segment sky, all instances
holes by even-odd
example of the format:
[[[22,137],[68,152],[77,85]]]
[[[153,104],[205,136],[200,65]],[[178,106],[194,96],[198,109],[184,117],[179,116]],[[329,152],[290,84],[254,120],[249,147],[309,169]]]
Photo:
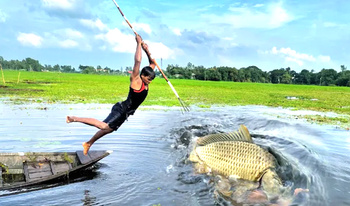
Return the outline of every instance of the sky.
[[[240,68],[254,65],[264,71],[290,67],[293,70],[299,72],[303,69],[318,71],[331,68],[340,71],[340,65],[349,66],[350,54],[348,50],[350,43],[350,1],[344,0],[249,0],[221,0],[183,1],[155,0],[151,1],[135,0],[117,1],[119,6],[130,23],[148,45],[152,56],[164,70],[170,64],[185,67],[189,62],[196,66],[212,67],[225,66]],[[123,18],[112,0],[0,0],[0,55],[6,60],[22,60],[28,57],[38,60],[42,65],[70,65],[77,68],[81,65],[109,67],[113,70],[133,66],[136,47],[135,35]],[[148,65],[147,57],[143,55],[142,66]]]

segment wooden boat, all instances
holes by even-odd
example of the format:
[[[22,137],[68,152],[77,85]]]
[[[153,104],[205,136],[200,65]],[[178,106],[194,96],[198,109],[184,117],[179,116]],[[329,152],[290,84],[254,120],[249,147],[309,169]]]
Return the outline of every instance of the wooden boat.
[[[86,157],[81,150],[75,152],[56,152],[52,153],[46,152],[31,152],[25,153],[21,152],[15,153],[0,153],[0,190],[7,190],[21,188],[43,183],[64,177],[69,177],[69,174],[78,172],[88,168],[103,158],[109,155],[113,151],[90,151]]]

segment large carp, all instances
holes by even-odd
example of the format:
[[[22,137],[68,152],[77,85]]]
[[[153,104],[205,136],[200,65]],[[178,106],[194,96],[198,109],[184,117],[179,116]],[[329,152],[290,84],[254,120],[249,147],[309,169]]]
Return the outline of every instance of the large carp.
[[[266,150],[254,143],[248,130],[244,125],[241,125],[238,131],[227,133],[211,134],[198,139],[195,144],[193,150],[190,155],[189,160],[194,163],[198,173],[209,173],[226,177],[228,179],[241,179],[259,183],[259,188],[263,187],[264,191],[273,196],[278,195],[283,183],[275,171],[277,165],[277,161],[273,155]]]

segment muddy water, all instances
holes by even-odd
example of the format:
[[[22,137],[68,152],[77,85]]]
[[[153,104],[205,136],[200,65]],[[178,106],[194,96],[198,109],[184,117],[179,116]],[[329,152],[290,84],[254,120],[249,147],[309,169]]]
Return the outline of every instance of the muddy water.
[[[301,187],[310,189],[309,197],[303,201],[302,205],[350,205],[350,161],[348,157],[350,148],[350,132],[330,126],[322,126],[309,123],[299,119],[287,118],[301,112],[274,108],[251,106],[243,107],[216,107],[209,109],[192,108],[192,113],[183,115],[176,109],[143,108],[135,113],[118,131],[100,139],[91,149],[96,150],[114,150],[111,155],[100,161],[94,170],[78,179],[53,185],[45,185],[31,190],[9,191],[0,192],[0,205],[113,205],[225,205],[229,203],[213,198],[214,188],[210,182],[210,178],[204,175],[195,175],[191,165],[183,163],[189,152],[186,141],[180,142],[181,137],[188,136],[194,138],[211,133],[232,131],[237,129],[240,124],[245,124],[250,131],[256,143],[271,150],[280,159],[282,176],[285,184],[293,188]],[[65,124],[66,114],[104,119],[109,112],[111,105],[35,105],[18,105],[0,104],[0,152],[44,152],[81,150],[81,143],[89,139],[96,129],[79,123]]]

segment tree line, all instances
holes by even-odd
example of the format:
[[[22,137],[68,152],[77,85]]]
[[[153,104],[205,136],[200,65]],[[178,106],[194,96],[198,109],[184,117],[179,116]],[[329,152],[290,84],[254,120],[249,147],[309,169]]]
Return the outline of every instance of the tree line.
[[[70,73],[99,74],[116,74],[118,75],[127,74],[127,72],[132,70],[132,67],[126,67],[124,70],[123,68],[114,70],[108,67],[106,67],[102,68],[101,66],[97,66],[96,68],[92,66],[89,66],[79,65],[78,70],[73,67],[69,65],[61,65],[57,64],[52,66],[53,65],[46,65],[48,64],[43,65],[39,63],[39,61],[31,58],[27,58],[22,60],[23,61],[15,60],[6,61],[1,55],[0,57],[0,63],[4,69],[19,70],[27,71],[48,72],[59,72]]]
[[[189,62],[185,68],[177,65],[168,65],[164,72],[168,78],[189,79],[201,80],[218,81],[249,82],[283,84],[296,84],[313,85],[330,86],[334,85],[341,86],[350,86],[350,71],[342,64],[340,73],[333,69],[323,69],[319,72],[310,71],[306,69],[301,70],[299,73],[293,70],[289,67],[285,68],[276,69],[266,72],[255,66],[241,67],[243,68],[238,69],[234,67],[226,67],[228,66],[206,68],[203,66],[196,66]],[[32,71],[47,71],[71,73],[98,74],[103,74],[126,75],[132,70],[132,67],[128,67],[117,69],[113,69],[106,67],[96,66],[98,67],[79,65],[78,70],[69,65],[41,65],[37,59],[27,58],[21,61],[17,60],[13,60],[7,61],[0,55],[0,63],[4,69]],[[159,70],[155,73],[160,76]]]
[[[224,67],[214,67],[206,68],[202,66],[196,66],[190,63],[188,63],[186,67],[181,67],[177,65],[168,65],[166,72],[169,78],[192,79],[202,80],[219,81],[249,82],[266,83],[272,83],[277,84],[281,83],[286,84],[298,84],[313,85],[330,86],[334,85],[341,86],[350,86],[350,72],[345,65],[341,65],[341,71],[339,72],[333,69],[323,69],[319,72],[310,71],[306,69],[301,70],[299,73],[293,70],[289,67],[285,68],[276,69],[266,72],[255,66],[243,67],[239,69],[232,67],[222,66]]]

